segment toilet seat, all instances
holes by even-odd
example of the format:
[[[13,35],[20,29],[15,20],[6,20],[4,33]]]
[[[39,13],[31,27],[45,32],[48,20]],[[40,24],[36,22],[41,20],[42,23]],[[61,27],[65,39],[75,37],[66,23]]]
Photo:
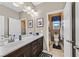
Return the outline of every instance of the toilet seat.
[[[55,35],[54,36],[54,41],[56,46],[58,46],[59,40],[59,34]]]

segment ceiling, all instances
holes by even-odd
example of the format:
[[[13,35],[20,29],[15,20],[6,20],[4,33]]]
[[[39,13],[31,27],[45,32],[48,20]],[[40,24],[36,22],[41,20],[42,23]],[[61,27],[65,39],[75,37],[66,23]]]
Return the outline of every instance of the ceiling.
[[[1,5],[5,6],[5,7],[7,7],[17,12],[21,12],[23,8],[20,8],[20,7],[16,7],[13,5],[12,2],[0,2]],[[44,2],[24,2],[24,5],[21,6],[24,6],[24,5],[30,5],[31,7],[33,6],[34,7],[35,6],[35,7],[40,4],[41,5],[41,3],[44,3]],[[54,4],[53,6],[56,5]],[[31,5],[30,4],[31,4]],[[63,5],[63,4],[62,4]]]
[[[36,6],[44,2],[32,2],[33,5]]]
[[[15,11],[20,12],[22,10],[20,8],[16,7],[11,3],[13,2],[9,2],[5,3],[7,2],[3,2],[1,3],[0,1],[0,4],[11,9]]]
[[[11,3],[13,2],[0,2],[0,4],[11,9],[15,11],[20,12],[22,11],[22,8],[16,7]],[[36,6],[42,3],[43,2],[32,2],[33,5]],[[26,5],[28,3],[27,1]]]
[[[20,8],[16,7],[11,3],[13,2],[3,2],[1,3],[0,1],[0,4],[11,9],[15,11],[20,12],[22,10]]]

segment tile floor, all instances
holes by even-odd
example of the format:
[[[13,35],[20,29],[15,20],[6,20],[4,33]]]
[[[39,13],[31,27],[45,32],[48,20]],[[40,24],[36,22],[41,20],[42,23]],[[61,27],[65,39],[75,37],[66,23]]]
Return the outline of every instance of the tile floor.
[[[62,49],[60,50],[61,49],[56,49],[51,46],[55,43],[53,42],[51,42],[49,49],[49,54],[53,55],[53,57],[64,57],[64,46],[60,41],[59,45],[60,44]]]

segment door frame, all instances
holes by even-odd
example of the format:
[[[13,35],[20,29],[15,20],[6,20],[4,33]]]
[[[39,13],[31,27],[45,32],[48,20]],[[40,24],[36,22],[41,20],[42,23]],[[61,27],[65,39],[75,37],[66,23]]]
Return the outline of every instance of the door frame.
[[[76,22],[75,17],[75,2],[72,2],[72,42],[73,40],[72,47],[72,57],[75,57],[76,55],[76,50],[73,48],[76,44],[76,39],[75,41],[76,37],[75,32],[76,34],[75,29],[75,20]]]
[[[56,10],[52,12],[48,12],[46,16],[47,16],[47,43],[46,41],[47,45],[47,51],[49,54],[49,31],[48,27],[49,27],[48,15],[51,14],[63,12],[63,9],[59,9],[61,10]]]

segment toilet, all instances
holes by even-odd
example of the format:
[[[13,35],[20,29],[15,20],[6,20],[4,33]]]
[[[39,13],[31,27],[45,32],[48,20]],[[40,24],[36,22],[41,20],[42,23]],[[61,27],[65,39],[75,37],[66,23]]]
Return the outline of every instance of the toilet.
[[[59,34],[54,34],[54,42],[56,46],[58,46],[59,40]]]
[[[54,41],[53,48],[60,49],[61,49],[61,46],[59,44],[59,35],[60,34],[56,33],[54,35]]]

